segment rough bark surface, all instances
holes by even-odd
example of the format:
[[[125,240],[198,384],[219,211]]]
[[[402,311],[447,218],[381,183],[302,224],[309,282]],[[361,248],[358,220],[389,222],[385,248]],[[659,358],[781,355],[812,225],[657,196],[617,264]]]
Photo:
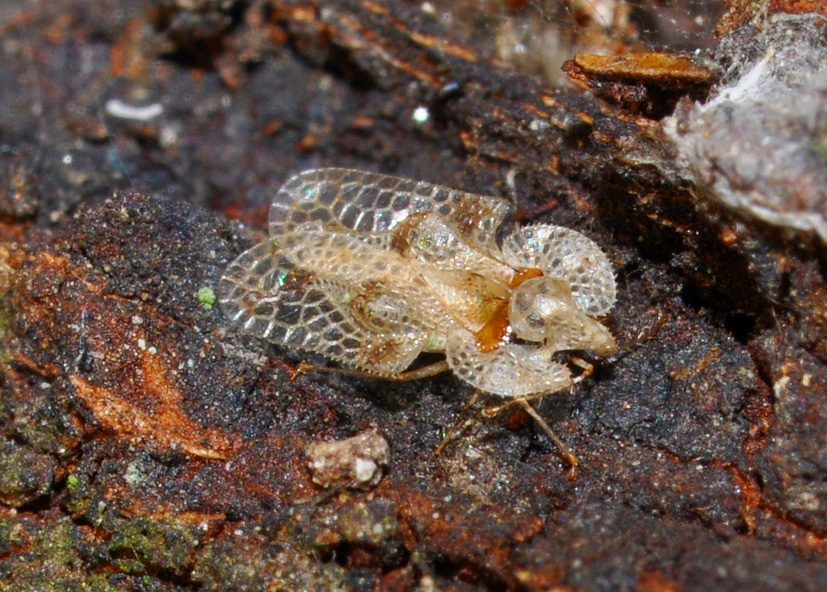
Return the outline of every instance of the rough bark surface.
[[[553,89],[453,39],[418,3],[296,0],[58,1],[4,4],[0,10],[0,362],[0,591],[41,590],[658,590],[822,590],[827,579],[827,259],[818,238],[787,233],[701,196],[672,166],[675,151],[655,120],[582,92]],[[445,432],[463,412],[473,392],[450,374],[403,385],[330,373],[294,374],[303,357],[232,331],[210,294],[225,265],[262,237],[270,196],[292,172],[317,166],[349,166],[412,177],[514,199],[523,220],[549,221],[583,231],[604,247],[618,271],[619,300],[608,323],[624,351],[571,392],[548,397],[539,409],[581,460],[577,479],[570,480],[557,451],[522,411],[473,422],[438,456],[433,455]],[[352,437],[374,429],[391,445],[385,478],[372,490],[324,490],[314,483],[305,450],[312,442]],[[656,87],[670,90],[661,71]]]

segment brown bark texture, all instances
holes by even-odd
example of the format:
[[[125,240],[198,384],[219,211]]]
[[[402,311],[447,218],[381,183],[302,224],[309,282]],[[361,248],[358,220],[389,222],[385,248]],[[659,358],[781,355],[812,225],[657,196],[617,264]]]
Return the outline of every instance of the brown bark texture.
[[[629,40],[622,58],[569,54],[566,69],[576,84],[555,85],[495,57],[491,41],[447,23],[440,3],[351,0],[56,0],[2,3],[0,18],[0,592],[28,590],[233,591],[239,590],[468,591],[626,590],[657,591],[823,590],[827,585],[827,91],[825,23],[803,2],[732,2],[710,48],[699,54],[647,53]],[[545,397],[537,409],[581,461],[574,480],[555,447],[518,406],[491,419],[467,404],[474,390],[449,374],[403,384],[328,372],[295,372],[301,362],[326,362],[252,338],[231,326],[214,301],[214,287],[229,261],[264,237],[268,204],[281,183],[298,170],[340,165],[420,179],[513,200],[520,221],[552,222],[579,230],[601,244],[617,270],[618,300],[607,322],[622,350],[617,356],[594,362],[594,374],[571,390]],[[360,438],[330,449],[310,468],[310,446],[361,435],[371,441],[367,459],[352,459]],[[447,430],[464,416],[458,435],[434,455]],[[511,1],[508,15],[528,8]],[[377,472],[360,477],[365,461]]]

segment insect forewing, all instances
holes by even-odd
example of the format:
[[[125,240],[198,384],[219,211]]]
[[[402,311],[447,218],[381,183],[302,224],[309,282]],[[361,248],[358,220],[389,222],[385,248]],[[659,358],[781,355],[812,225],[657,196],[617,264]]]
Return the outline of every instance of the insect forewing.
[[[271,237],[286,233],[308,223],[314,223],[320,228],[337,232],[353,231],[367,234],[386,233],[412,214],[435,211],[458,224],[466,236],[479,245],[493,245],[496,231],[510,209],[509,203],[499,198],[472,194],[429,183],[363,171],[335,168],[308,170],[289,179],[278,192],[271,207],[269,221]]]
[[[247,332],[277,344],[318,353],[329,358],[369,372],[388,375],[399,373],[409,366],[421,351],[424,338],[418,333],[387,331],[379,333],[364,326],[364,322],[348,303],[355,301],[352,287],[325,280],[304,269],[297,268],[286,256],[277,240],[269,239],[243,253],[227,269],[219,282],[217,292],[219,302],[226,315]],[[385,310],[389,306],[382,300]]]
[[[476,345],[474,335],[458,328],[449,334],[446,346],[446,358],[451,369],[456,375],[473,386],[486,392],[506,397],[524,397],[529,398],[561,390],[572,384],[570,372],[564,365],[552,361],[553,350],[514,343],[505,344],[487,353],[482,353]]]
[[[581,310],[592,316],[605,315],[614,304],[616,297],[616,288],[613,269],[610,260],[595,242],[578,232],[561,226],[539,224],[518,228],[504,239],[501,249],[504,260],[514,268],[536,268],[542,270],[545,275],[565,280],[570,286],[574,301]]]

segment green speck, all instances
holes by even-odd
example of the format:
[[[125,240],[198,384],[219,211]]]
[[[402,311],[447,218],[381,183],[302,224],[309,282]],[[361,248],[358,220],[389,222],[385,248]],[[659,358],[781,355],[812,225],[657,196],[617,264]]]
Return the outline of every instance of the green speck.
[[[197,295],[198,299],[202,304],[206,310],[212,310],[214,306],[216,298],[215,291],[209,287],[199,288]]]
[[[70,490],[75,490],[79,484],[79,479],[74,475],[69,475],[67,479],[67,485]]]

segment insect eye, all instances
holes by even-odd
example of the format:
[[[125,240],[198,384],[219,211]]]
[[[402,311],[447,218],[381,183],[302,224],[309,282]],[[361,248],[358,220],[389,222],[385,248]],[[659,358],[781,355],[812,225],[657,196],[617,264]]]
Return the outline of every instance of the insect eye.
[[[545,321],[542,316],[536,311],[532,311],[527,315],[526,315],[525,319],[529,326],[533,329],[540,330],[544,329],[545,325]]]

